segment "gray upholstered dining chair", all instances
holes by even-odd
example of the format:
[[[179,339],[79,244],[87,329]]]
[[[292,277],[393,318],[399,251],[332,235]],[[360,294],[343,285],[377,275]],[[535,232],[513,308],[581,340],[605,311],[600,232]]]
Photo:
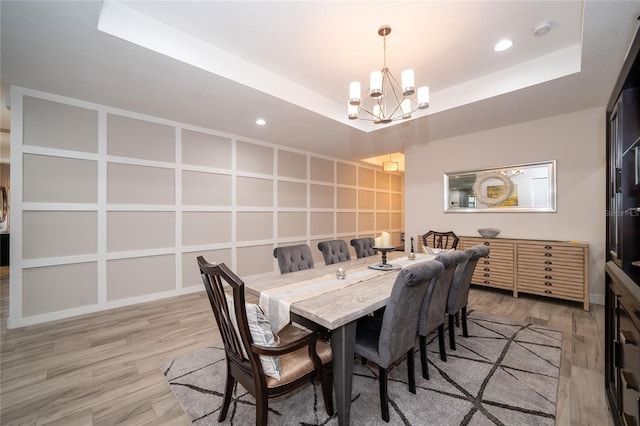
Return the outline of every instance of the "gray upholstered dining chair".
[[[326,265],[329,265],[337,263],[351,260],[351,255],[346,241],[342,240],[330,240],[326,241],[318,242],[318,249],[321,251]]]
[[[357,238],[350,241],[351,246],[353,246],[355,250],[356,255],[358,259],[375,255],[378,253],[373,247],[375,246],[375,239],[370,237],[368,238]]]
[[[440,356],[442,361],[446,361],[445,339],[444,335],[445,315],[447,304],[447,300],[453,277],[457,267],[462,263],[467,261],[467,255],[463,252],[459,251],[443,252],[436,256],[435,260],[443,264],[444,268],[444,272],[428,287],[422,304],[418,321],[418,332],[420,344],[420,355],[423,378],[429,379],[427,360],[426,337],[437,328],[439,344]]]
[[[428,287],[444,270],[443,264],[435,260],[431,260],[404,267],[398,274],[392,288],[389,300],[384,313],[382,320],[368,316],[358,320],[356,330],[355,353],[364,358],[377,364],[379,368],[379,385],[382,420],[389,423],[389,416],[387,382],[387,369],[406,355],[407,360],[408,382],[410,392],[416,394],[414,363],[414,353],[419,312]]]
[[[298,245],[278,247],[274,249],[273,256],[278,259],[279,267],[281,274],[314,268],[314,263],[310,248],[307,244],[300,244]]]
[[[467,321],[467,311],[468,295],[472,278],[476,265],[481,257],[487,257],[490,251],[487,246],[480,244],[471,247],[464,252],[469,260],[460,264],[455,271],[448,296],[446,313],[448,314],[449,342],[451,350],[456,350],[454,327],[454,317],[461,316],[463,336],[468,338]]]

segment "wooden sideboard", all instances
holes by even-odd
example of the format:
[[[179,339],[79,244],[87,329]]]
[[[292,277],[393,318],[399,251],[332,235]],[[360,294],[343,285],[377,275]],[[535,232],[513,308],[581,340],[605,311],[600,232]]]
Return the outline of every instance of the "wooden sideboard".
[[[472,280],[472,284],[510,290],[516,298],[520,292],[579,302],[583,303],[584,310],[589,310],[589,247],[587,243],[576,242],[540,240],[472,237],[462,236],[458,248],[464,250],[480,243],[490,248],[489,258],[481,259],[477,264]]]

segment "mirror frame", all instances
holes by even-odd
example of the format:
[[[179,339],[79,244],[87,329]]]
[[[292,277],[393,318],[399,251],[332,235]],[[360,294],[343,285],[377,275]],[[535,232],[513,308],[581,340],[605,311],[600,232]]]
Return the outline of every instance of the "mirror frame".
[[[443,174],[444,182],[444,213],[490,213],[513,212],[556,212],[556,198],[557,194],[556,183],[556,160],[551,160],[532,163],[517,164],[513,165],[452,172],[447,172]],[[536,167],[547,167],[548,174],[550,205],[542,207],[528,206],[508,206],[483,208],[467,207],[451,207],[450,199],[449,180],[451,177],[459,175],[480,175],[495,172],[506,172],[514,169],[531,168]],[[482,181],[492,177],[485,177]],[[511,179],[505,177],[508,182]],[[507,194],[504,199],[508,198]]]
[[[0,204],[0,223],[4,223],[7,219],[8,209],[8,200],[6,188],[4,186],[0,186],[0,195],[1,199]]]

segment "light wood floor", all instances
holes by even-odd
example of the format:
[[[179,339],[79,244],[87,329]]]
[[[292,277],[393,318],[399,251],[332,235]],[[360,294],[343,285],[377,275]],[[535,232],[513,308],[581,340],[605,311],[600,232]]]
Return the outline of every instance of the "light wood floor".
[[[189,423],[168,387],[159,368],[163,362],[219,341],[213,316],[204,292],[24,328],[7,330],[9,267],[0,267],[1,362],[0,393],[0,425],[42,425],[46,424],[83,425],[143,424],[180,425]],[[604,323],[603,308],[593,304],[590,312],[582,311],[581,305],[526,296],[515,299],[505,292],[471,289],[469,308],[505,317],[529,321],[564,332],[556,425],[613,425],[604,395],[603,356]]]

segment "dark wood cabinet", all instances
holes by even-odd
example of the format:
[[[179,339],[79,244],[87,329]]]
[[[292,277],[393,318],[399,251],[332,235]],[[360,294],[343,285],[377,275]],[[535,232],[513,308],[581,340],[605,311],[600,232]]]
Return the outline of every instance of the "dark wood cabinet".
[[[607,141],[608,162],[607,185],[607,249],[605,311],[605,388],[610,408],[616,425],[640,426],[640,54],[640,34],[637,33],[607,107],[608,136]]]
[[[2,233],[0,236],[0,266],[9,266],[9,252],[10,248],[9,246],[10,234],[6,233]]]

